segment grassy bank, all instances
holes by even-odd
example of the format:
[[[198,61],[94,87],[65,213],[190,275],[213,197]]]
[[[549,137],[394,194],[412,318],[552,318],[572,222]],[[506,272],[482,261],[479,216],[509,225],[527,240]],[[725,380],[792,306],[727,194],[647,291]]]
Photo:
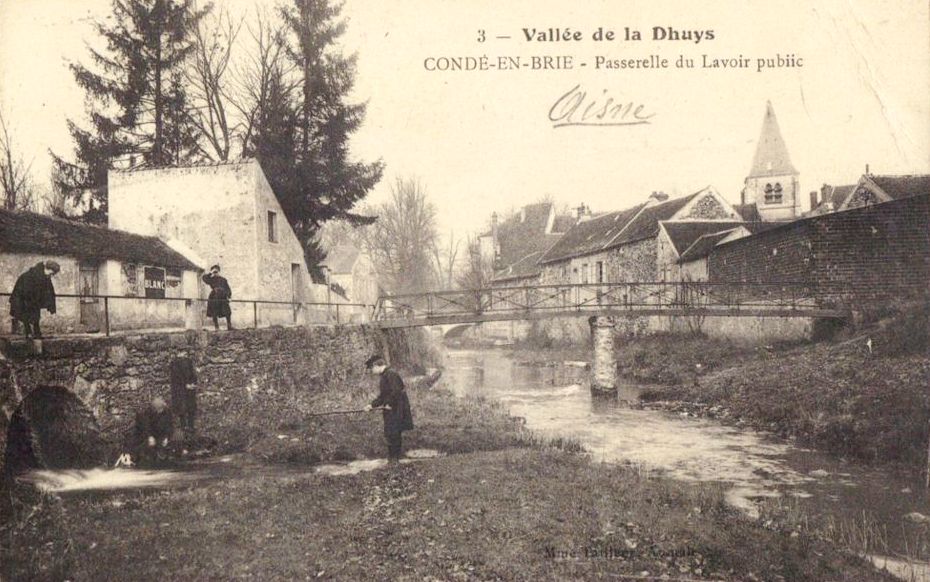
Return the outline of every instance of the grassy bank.
[[[636,343],[635,350],[620,350],[617,355],[634,359],[621,365],[637,365],[655,380],[662,380],[671,385],[644,393],[645,400],[685,402],[691,410],[742,419],[756,427],[799,438],[803,443],[838,454],[873,462],[904,462],[918,471],[925,466],[930,415],[930,367],[926,339],[926,311],[910,310],[847,334],[833,342],[739,351],[726,342],[704,339],[685,339],[663,336]],[[696,374],[693,369],[697,363],[703,364]]]
[[[354,475],[333,477],[311,471],[315,460],[358,458],[383,455],[379,418],[322,418],[311,420],[261,418],[268,426],[243,442],[244,458],[262,463],[220,479],[170,491],[21,497],[15,517],[2,526],[2,578],[59,580],[220,579],[290,580],[312,578],[350,580],[368,579],[467,580],[612,579],[621,574],[736,580],[883,580],[869,566],[804,533],[762,527],[726,506],[719,486],[686,484],[654,478],[636,468],[593,464],[562,440],[555,446],[529,433],[487,401],[459,401],[446,391],[413,388],[410,395],[418,428],[406,440],[407,447],[438,448],[447,456]],[[317,404],[320,410],[359,406],[372,395],[361,388],[354,393],[322,393]]]

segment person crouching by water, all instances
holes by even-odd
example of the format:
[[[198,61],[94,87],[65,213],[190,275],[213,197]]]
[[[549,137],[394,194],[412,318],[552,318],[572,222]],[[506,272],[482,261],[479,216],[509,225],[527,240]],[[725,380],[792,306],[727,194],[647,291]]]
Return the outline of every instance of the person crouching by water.
[[[233,329],[231,325],[231,310],[229,300],[231,297],[231,289],[226,279],[219,275],[220,269],[220,265],[213,265],[210,269],[209,273],[204,274],[202,278],[203,282],[208,285],[211,289],[207,305],[207,316],[211,318],[214,324],[215,330],[219,331],[218,318],[222,317],[226,319],[227,328],[229,330]]]
[[[371,374],[380,375],[379,394],[366,408],[367,411],[381,406],[384,425],[384,433],[388,449],[388,461],[394,463],[398,462],[402,455],[402,432],[414,429],[411,408],[404,384],[399,374],[394,370],[388,367],[381,356],[376,355],[366,360],[366,367]]]
[[[146,408],[137,412],[135,418],[134,436],[135,464],[141,467],[151,467],[160,465],[167,459],[173,433],[173,421],[171,413],[164,399],[156,396]]]
[[[56,311],[56,294],[51,278],[61,270],[58,262],[47,260],[37,264],[19,276],[16,281],[10,297],[10,314],[13,319],[13,333],[17,332],[18,323],[22,323],[24,335],[28,337],[42,338],[40,327],[40,314],[42,309],[46,309],[53,315]]]

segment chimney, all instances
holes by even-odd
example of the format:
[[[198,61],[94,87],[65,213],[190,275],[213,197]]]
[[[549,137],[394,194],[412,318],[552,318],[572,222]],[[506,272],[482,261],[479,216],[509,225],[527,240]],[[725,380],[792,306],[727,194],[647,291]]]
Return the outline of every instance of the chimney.
[[[745,205],[746,203],[746,191],[745,186],[741,191],[740,195],[741,205]]]
[[[520,223],[524,223],[526,219],[526,207],[522,207],[520,213]]]
[[[491,219],[491,232],[493,239],[497,240],[498,230],[498,215],[496,212],[492,212]]]
[[[865,167],[865,174],[868,175],[870,174],[870,171],[869,164],[866,164]]]
[[[818,192],[819,191],[815,190],[810,192],[810,209],[815,210],[818,206]]]
[[[576,215],[579,220],[586,216],[590,215],[590,209],[582,202],[579,206],[575,208],[576,212]]]

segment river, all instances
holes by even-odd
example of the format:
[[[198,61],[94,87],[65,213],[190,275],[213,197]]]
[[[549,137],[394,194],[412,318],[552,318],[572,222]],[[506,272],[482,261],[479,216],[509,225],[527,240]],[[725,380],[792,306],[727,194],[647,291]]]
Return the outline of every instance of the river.
[[[774,497],[816,520],[834,525],[851,544],[902,578],[930,582],[927,548],[930,506],[922,484],[889,474],[887,470],[871,468],[809,450],[766,434],[673,413],[633,408],[626,402],[636,402],[642,386],[622,385],[615,403],[592,398],[587,384],[589,371],[569,363],[551,362],[544,366],[517,365],[505,350],[448,350],[441,385],[462,397],[480,396],[504,402],[512,415],[525,418],[527,427],[550,436],[568,436],[580,441],[596,461],[637,464],[643,469],[687,481],[724,483],[727,501],[753,518],[759,515],[759,500]]]

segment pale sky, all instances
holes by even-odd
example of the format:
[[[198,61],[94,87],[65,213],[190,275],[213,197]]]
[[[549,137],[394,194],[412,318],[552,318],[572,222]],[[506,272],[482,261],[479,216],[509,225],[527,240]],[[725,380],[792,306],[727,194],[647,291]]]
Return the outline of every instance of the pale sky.
[[[524,0],[505,2],[486,0],[347,0],[345,47],[359,55],[356,99],[369,102],[367,122],[353,141],[354,154],[366,160],[385,159],[385,178],[368,200],[383,201],[395,176],[418,176],[439,209],[440,229],[460,236],[483,229],[492,210],[501,212],[548,196],[571,207],[583,202],[597,211],[621,209],[642,201],[655,189],[682,196],[712,184],[728,199],[736,203],[753,155],[767,101],[771,99],[794,164],[799,169],[803,204],[807,206],[807,192],[825,183],[854,183],[868,164],[873,173],[927,173],[930,169],[930,21],[926,0],[826,0],[812,5],[753,0],[693,2],[688,1]],[[88,62],[85,40],[92,37],[90,20],[108,13],[109,0],[0,0],[0,105],[12,120],[15,136],[40,179],[46,180],[50,164],[46,150],[71,153],[65,118],[82,118],[83,97],[66,66],[69,61]],[[578,84],[592,96],[609,95],[619,102],[642,104],[653,116],[648,124],[617,127],[553,127],[547,115],[557,98]],[[482,57],[497,61],[498,56],[573,56],[574,70],[434,72],[423,69],[427,57]],[[596,70],[595,59],[648,58],[652,55],[671,61],[668,70]],[[652,41],[653,26],[714,31],[713,41]],[[582,30],[581,42],[526,42],[522,28]],[[644,41],[594,42],[590,36],[599,26],[623,36],[624,26],[641,31]],[[756,72],[756,57],[802,57],[804,66]],[[709,58],[749,57],[749,69],[702,69],[703,54]],[[234,12],[269,2],[227,1]],[[695,69],[675,69],[677,56],[695,59]],[[484,29],[487,41],[477,43],[478,29]]]

